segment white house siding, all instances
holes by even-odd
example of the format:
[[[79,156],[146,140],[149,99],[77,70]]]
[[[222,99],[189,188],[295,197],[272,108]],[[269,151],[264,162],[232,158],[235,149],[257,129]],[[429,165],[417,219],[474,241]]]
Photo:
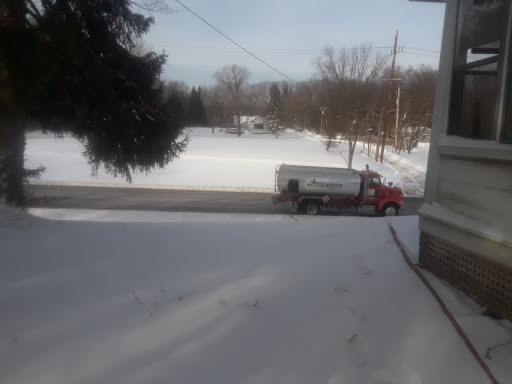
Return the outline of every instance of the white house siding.
[[[241,122],[243,127],[253,133],[263,133],[267,134],[272,132],[268,129],[268,126],[263,118],[259,116],[241,116]],[[263,129],[257,128],[255,128],[255,124],[263,124]]]
[[[490,141],[464,138],[456,136],[447,136],[453,61],[456,33],[457,0],[447,0],[445,8],[445,19],[435,105],[425,193],[425,203],[419,212],[420,242],[420,263],[433,272],[456,286],[493,311],[512,320],[512,145]]]
[[[505,230],[512,228],[512,164],[506,164],[495,162],[484,162],[468,159],[467,160],[446,158],[441,157],[437,198],[438,203],[457,213],[491,226]]]

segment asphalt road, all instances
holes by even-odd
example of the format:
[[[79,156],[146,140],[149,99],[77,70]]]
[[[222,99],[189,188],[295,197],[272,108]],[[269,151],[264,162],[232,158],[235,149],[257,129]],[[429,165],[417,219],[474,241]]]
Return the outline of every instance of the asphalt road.
[[[29,201],[29,206],[45,208],[67,208],[90,209],[119,210],[132,210],[186,212],[233,213],[286,214],[291,214],[291,205],[285,204],[273,205],[272,200],[272,194],[262,193],[232,192],[193,191],[175,190],[93,187],[58,186],[38,185],[27,185],[25,190],[33,194]],[[400,215],[416,215],[423,202],[423,198],[405,198]],[[355,209],[346,209],[341,211],[335,210],[328,210],[323,214],[332,215],[357,215]]]

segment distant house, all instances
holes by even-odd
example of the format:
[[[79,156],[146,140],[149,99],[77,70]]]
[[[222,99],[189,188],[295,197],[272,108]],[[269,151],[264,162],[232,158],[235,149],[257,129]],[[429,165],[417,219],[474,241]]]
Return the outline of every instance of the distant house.
[[[424,202],[419,212],[420,246],[420,264],[468,294],[492,312],[512,320],[512,89],[510,85],[512,77],[512,8],[510,0],[445,0],[445,18],[432,128]]]
[[[268,124],[265,119],[260,116],[241,116],[241,123],[243,128],[253,133],[257,134],[261,134],[272,133],[269,129]],[[235,119],[236,122],[236,116]]]
[[[431,128],[425,127],[419,127],[415,128],[409,127],[403,127],[401,133],[405,140],[412,140],[415,142],[426,143],[430,143],[431,133]]]

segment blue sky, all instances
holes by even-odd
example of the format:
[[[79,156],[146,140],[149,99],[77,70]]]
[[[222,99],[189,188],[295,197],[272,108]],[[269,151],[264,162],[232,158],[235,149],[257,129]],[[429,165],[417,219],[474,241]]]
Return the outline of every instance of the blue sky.
[[[285,74],[298,81],[305,80],[316,74],[311,61],[321,54],[322,48],[327,45],[349,48],[370,41],[374,47],[392,47],[395,31],[399,29],[399,46],[404,46],[404,52],[397,56],[397,65],[416,65],[423,63],[438,68],[444,13],[444,4],[410,2],[406,0],[200,0],[180,0],[184,4],[238,43]],[[265,80],[277,81],[286,79],[249,55],[212,29],[173,0],[168,0],[168,4],[178,12],[171,14],[155,14],[155,24],[144,38],[154,51],[165,50],[169,55],[163,76],[163,80],[178,80],[196,86],[214,83],[213,73],[224,65],[237,64],[246,66],[251,71],[250,84]],[[391,48],[378,48],[384,53],[390,53]]]

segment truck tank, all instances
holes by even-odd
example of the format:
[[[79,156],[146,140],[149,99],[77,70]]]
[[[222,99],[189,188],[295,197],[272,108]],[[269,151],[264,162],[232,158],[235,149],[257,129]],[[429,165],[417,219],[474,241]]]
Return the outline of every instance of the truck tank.
[[[315,196],[326,196],[346,199],[353,198],[360,193],[361,178],[357,171],[352,169],[324,167],[304,166],[282,164],[276,168],[276,189],[280,192],[287,194],[295,194]]]

